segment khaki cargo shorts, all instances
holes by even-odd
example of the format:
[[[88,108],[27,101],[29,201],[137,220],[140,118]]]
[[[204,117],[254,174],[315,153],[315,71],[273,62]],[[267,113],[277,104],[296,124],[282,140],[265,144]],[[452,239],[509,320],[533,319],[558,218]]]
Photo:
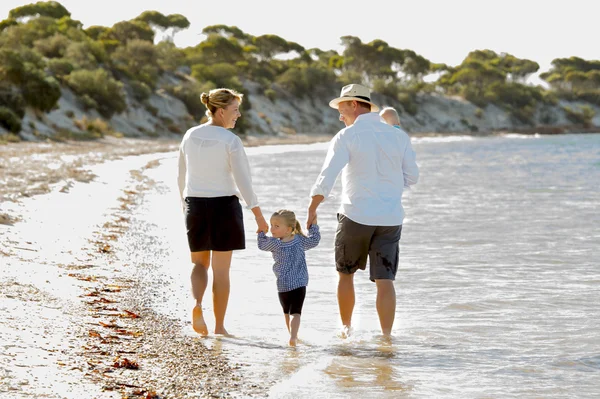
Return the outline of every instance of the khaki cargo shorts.
[[[335,237],[335,254],[336,270],[341,273],[354,274],[358,269],[365,270],[367,261],[369,258],[369,272],[371,282],[379,279],[394,280],[397,271],[399,258],[399,242],[401,235],[402,225],[396,226],[368,226],[353,221],[343,214],[338,214],[338,224]]]

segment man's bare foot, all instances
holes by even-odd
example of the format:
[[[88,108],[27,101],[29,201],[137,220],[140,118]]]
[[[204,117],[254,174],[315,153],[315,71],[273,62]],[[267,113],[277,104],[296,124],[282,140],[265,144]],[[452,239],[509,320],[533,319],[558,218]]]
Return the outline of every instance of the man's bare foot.
[[[340,338],[342,338],[344,339],[349,337],[353,332],[353,330],[351,326],[346,326],[346,325],[342,327],[342,329],[339,334]]]
[[[203,336],[208,336],[208,330],[205,322],[203,317],[203,313],[201,307],[196,305],[193,309],[192,320],[192,324],[194,331]]]
[[[214,334],[219,335],[230,336],[230,335],[223,326],[219,328],[215,328],[214,333]]]
[[[298,342],[297,338],[290,338],[289,342],[289,346],[294,347],[298,346],[297,345],[297,341]]]

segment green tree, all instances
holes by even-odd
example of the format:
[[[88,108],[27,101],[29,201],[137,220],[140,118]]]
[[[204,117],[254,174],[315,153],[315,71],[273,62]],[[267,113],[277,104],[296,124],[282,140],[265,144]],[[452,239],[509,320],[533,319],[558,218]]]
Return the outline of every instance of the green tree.
[[[159,69],[156,63],[156,47],[151,43],[141,40],[131,40],[124,46],[119,47],[114,53],[112,57],[113,65],[119,70],[123,72],[130,78],[146,84],[150,87],[154,89],[159,76]]]
[[[7,18],[7,19],[0,21],[0,33],[10,26],[14,26],[19,24],[18,23],[15,19],[11,18]]]
[[[111,29],[107,27],[94,25],[95,26],[90,26],[89,28],[85,29],[85,33],[92,39],[95,40],[99,40],[100,36],[107,36],[110,34],[106,32],[110,30]]]
[[[56,19],[59,19],[65,16],[71,16],[70,12],[63,6],[59,3],[55,1],[49,1],[45,2],[42,1],[30,4],[15,8],[9,11],[9,17],[15,19],[30,17],[44,16]]]
[[[193,48],[187,50],[189,62],[193,65],[199,63],[209,64],[222,63],[228,63],[235,64],[236,62],[245,60],[243,49],[235,38],[226,38],[215,34],[211,34],[203,41]]]
[[[212,82],[218,87],[228,87],[237,90],[243,90],[243,86],[240,82],[237,69],[235,66],[227,63],[218,63],[220,64],[205,65],[199,64],[192,66],[192,75],[198,82]]]
[[[97,39],[112,39],[117,40],[124,44],[131,40],[143,40],[154,43],[154,32],[150,26],[146,22],[138,20],[133,20],[131,21],[122,21],[113,25],[113,27],[101,34]]]
[[[67,47],[71,44],[71,40],[62,34],[57,33],[52,36],[42,39],[36,40],[34,43],[34,47],[39,53],[48,58],[59,58],[63,57],[66,51]]]

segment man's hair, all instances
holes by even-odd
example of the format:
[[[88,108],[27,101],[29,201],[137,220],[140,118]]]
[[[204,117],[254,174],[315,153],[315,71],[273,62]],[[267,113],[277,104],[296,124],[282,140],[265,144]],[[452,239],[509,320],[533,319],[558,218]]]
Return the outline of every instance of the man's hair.
[[[357,101],[358,106],[364,108],[368,109],[370,112],[372,105],[368,103],[360,101]]]

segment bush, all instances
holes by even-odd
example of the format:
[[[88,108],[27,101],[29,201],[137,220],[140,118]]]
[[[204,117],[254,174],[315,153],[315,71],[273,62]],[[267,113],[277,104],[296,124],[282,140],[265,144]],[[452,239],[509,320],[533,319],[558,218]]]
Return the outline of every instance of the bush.
[[[275,90],[271,89],[266,89],[264,92],[264,96],[268,98],[271,102],[275,102],[276,98],[276,94]]]
[[[72,42],[65,51],[64,59],[68,60],[71,63],[78,68],[87,69],[95,69],[98,65],[98,61],[92,52],[89,44],[82,42]]]
[[[329,93],[331,88],[327,83],[335,81],[335,76],[332,71],[321,68],[304,65],[300,65],[289,68],[276,78],[276,83],[284,89],[288,91],[293,95],[300,97],[308,95],[315,95]]]
[[[215,85],[211,82],[206,82],[203,86],[197,82],[187,82],[179,85],[166,88],[169,93],[180,100],[185,104],[188,111],[196,120],[200,120],[205,115],[206,108],[200,99],[201,92],[208,92]]]
[[[41,111],[48,112],[53,110],[61,96],[60,86],[55,78],[46,76],[41,70],[31,70],[31,71],[27,71],[26,80],[22,85],[23,98],[25,99],[26,103]]]
[[[60,80],[65,76],[70,74],[74,69],[73,65],[68,60],[64,59],[52,59],[48,61],[48,68],[51,74]]]
[[[276,83],[291,94],[298,97],[302,97],[308,93],[308,89],[303,79],[302,72],[297,68],[290,68],[276,78]]]
[[[395,100],[398,100],[398,86],[394,81],[388,82],[382,79],[376,79],[373,83],[373,92],[379,93],[379,94],[387,96]]]
[[[549,90],[545,90],[543,91],[542,92],[542,101],[544,104],[553,105],[557,105],[558,103],[558,97],[556,93],[556,92]]]
[[[567,106],[564,106],[563,109],[566,114],[567,118],[572,122],[576,124],[580,124],[586,127],[592,126],[592,120],[595,115],[595,112],[589,105],[579,106],[579,111]]]
[[[114,132],[111,126],[107,122],[103,120],[98,118],[94,119],[88,119],[85,115],[82,119],[74,121],[74,125],[81,131],[87,132],[91,138],[99,138],[103,137],[108,134],[113,134]]]
[[[197,81],[202,82],[211,81],[218,87],[225,87],[233,89],[240,92],[243,88],[237,76],[238,75],[238,71],[236,67],[230,64],[224,63],[218,63],[220,64],[206,65],[200,64],[192,66],[192,75]]]
[[[10,132],[15,133],[19,133],[22,127],[21,120],[15,112],[8,108],[0,105],[0,125]]]
[[[142,102],[148,99],[152,95],[152,91],[148,85],[142,82],[132,81],[129,84],[132,91],[132,95],[137,101]]]
[[[414,116],[418,111],[417,105],[414,99],[414,95],[410,93],[406,92],[400,92],[398,95],[398,100],[405,112],[409,114]]]
[[[139,40],[131,40],[124,46],[117,48],[112,57],[113,64],[117,70],[122,72],[131,79],[147,84],[150,88],[154,88],[159,76],[159,69],[156,64],[156,59],[157,53],[154,45],[150,42]]]
[[[485,92],[485,99],[498,105],[507,111],[520,122],[527,123],[531,123],[538,103],[544,100],[542,90],[538,87],[529,86],[518,83],[503,83],[497,82],[490,85]]]
[[[121,83],[116,81],[105,69],[97,69],[95,70],[79,70],[73,72],[65,78],[66,82],[73,91],[77,94],[91,107],[95,108],[105,117],[110,118],[113,114],[125,111],[126,107],[126,101],[123,92]]]
[[[26,104],[21,94],[17,91],[12,86],[0,83],[0,104],[5,107],[11,110],[21,119],[24,117]]]
[[[600,90],[590,90],[583,92],[579,92],[577,95],[578,99],[587,102],[600,106]]]
[[[65,53],[67,48],[72,42],[65,36],[61,34],[57,33],[50,37],[38,40],[34,42],[34,48],[41,54],[48,58],[58,58],[63,57]]]

